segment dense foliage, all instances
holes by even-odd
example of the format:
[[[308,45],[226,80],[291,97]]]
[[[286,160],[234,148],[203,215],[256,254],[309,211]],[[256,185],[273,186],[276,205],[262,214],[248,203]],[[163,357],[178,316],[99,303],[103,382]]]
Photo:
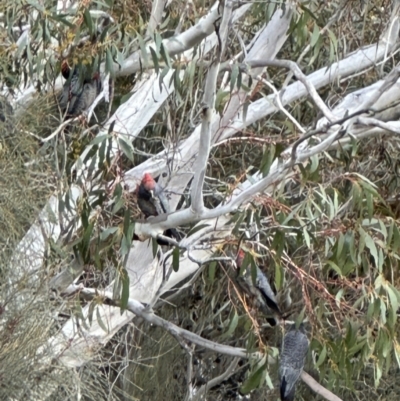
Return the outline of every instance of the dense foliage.
[[[142,220],[135,191],[143,172],[149,169],[169,191],[171,207],[185,210],[193,205],[194,162],[205,137],[193,136],[205,119],[203,94],[217,56],[201,47],[200,40],[183,39],[180,34],[199,24],[212,7],[212,3],[171,1],[156,18],[155,4],[118,0],[66,2],[9,0],[1,5],[0,81],[3,91],[0,119],[0,162],[2,190],[0,197],[0,289],[0,399],[175,400],[196,400],[204,392],[209,400],[279,399],[277,361],[285,325],[270,325],[270,320],[239,287],[234,266],[238,249],[246,251],[245,264],[253,276],[257,264],[271,281],[284,317],[291,321],[305,321],[310,344],[305,370],[332,393],[347,400],[396,400],[400,395],[395,379],[400,363],[398,312],[400,301],[400,241],[398,133],[400,128],[393,124],[372,135],[360,119],[348,126],[328,147],[292,164],[284,173],[234,209],[212,221],[213,235],[195,237],[209,222],[194,218],[178,227],[185,238],[178,246],[158,247],[155,238],[131,241]],[[310,148],[326,140],[334,123],[318,132],[324,112],[310,95],[285,102],[285,91],[297,82],[292,71],[275,65],[254,74],[243,64],[254,40],[282,9],[281,23],[290,16],[282,47],[270,39],[269,47],[278,46],[276,59],[294,60],[311,83],[311,74],[323,68],[327,77],[337,61],[378,42],[398,25],[398,1],[308,1],[300,2],[254,2],[223,38],[226,50],[218,72],[214,106],[219,119],[207,158],[203,195],[206,210],[215,210],[245,189],[273,175],[301,136]],[[56,100],[64,80],[58,79],[63,59],[90,77],[101,70],[104,98],[93,114],[66,124]],[[324,102],[344,127],[352,116],[340,107],[353,91],[367,87],[397,71],[398,38],[383,60],[315,87]],[[146,319],[153,311],[167,321],[211,341],[246,350],[251,358],[241,358],[205,347]],[[364,113],[386,124],[396,123],[400,115],[397,99],[381,111],[376,100]],[[279,91],[283,105],[273,99],[275,110],[256,118],[253,107]],[[152,307],[131,321],[130,298]],[[26,234],[35,220],[40,228],[27,241],[44,249],[25,252]],[[297,393],[298,400],[323,399],[302,383]],[[238,95],[243,100],[229,120],[223,120]],[[155,98],[153,109],[148,108],[143,92]],[[244,123],[236,129],[239,113]],[[140,129],[133,133],[132,118]],[[231,124],[235,132],[224,137]],[[212,37],[215,27],[201,38]],[[155,277],[146,282],[145,272]]]

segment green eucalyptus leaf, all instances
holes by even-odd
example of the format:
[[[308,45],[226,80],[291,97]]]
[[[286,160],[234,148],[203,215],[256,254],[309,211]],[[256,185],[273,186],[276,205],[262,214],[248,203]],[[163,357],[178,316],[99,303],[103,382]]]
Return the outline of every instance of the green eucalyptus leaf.
[[[175,247],[172,254],[173,258],[172,265],[174,271],[177,272],[179,271],[180,253],[179,248],[177,247]]]
[[[99,307],[96,307],[96,320],[102,330],[107,333],[109,332],[109,330],[103,320],[101,316],[100,309]]]
[[[129,298],[129,291],[130,283],[129,276],[128,272],[124,269],[122,269],[120,273],[122,285],[122,289],[120,303],[121,315],[126,309],[128,304]]]
[[[266,371],[267,367],[267,363],[263,364],[263,365],[253,372],[250,375],[245,381],[242,386],[240,390],[241,394],[245,395],[249,393],[260,386],[265,378]]]
[[[130,141],[126,140],[124,137],[120,136],[118,138],[118,143],[122,151],[132,163],[133,161],[134,163],[133,147]]]

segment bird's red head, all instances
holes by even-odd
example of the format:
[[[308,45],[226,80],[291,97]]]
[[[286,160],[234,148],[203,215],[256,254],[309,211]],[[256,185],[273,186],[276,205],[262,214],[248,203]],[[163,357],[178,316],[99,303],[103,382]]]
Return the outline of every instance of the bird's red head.
[[[93,75],[93,79],[96,80],[100,80],[100,73],[99,72],[95,72]]]
[[[62,74],[66,80],[68,78],[70,73],[71,69],[67,61],[68,60],[63,60],[61,64],[61,70]]]
[[[151,174],[147,173],[145,173],[142,179],[141,184],[147,191],[154,190],[156,183]]]
[[[245,256],[245,252],[241,249],[239,249],[236,259],[236,264],[239,269],[241,267]]]

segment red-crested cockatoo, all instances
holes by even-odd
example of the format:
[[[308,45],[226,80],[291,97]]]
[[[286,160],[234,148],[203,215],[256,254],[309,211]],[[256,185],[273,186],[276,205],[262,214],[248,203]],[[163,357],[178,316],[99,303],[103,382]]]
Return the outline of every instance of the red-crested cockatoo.
[[[140,184],[137,188],[137,192],[138,206],[145,216],[147,218],[151,216],[157,216],[162,214],[166,214],[170,212],[170,208],[168,200],[165,195],[164,190],[154,179],[149,173],[145,173]],[[171,228],[166,230],[164,234],[169,237],[174,238],[179,241],[182,238],[175,228]],[[164,241],[158,240],[159,245],[169,245]]]

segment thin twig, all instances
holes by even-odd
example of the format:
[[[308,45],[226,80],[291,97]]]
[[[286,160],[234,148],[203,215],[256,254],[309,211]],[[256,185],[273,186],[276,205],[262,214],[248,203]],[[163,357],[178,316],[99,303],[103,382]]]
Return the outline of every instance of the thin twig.
[[[252,60],[241,66],[241,69],[246,70],[246,65],[250,67],[252,68],[267,67],[267,66],[272,67],[285,68],[290,69],[298,80],[303,83],[307,91],[317,107],[321,110],[324,115],[329,121],[333,121],[335,117],[331,110],[328,108],[321,98],[313,85],[299,67],[296,63],[290,60]]]
[[[260,76],[256,76],[256,79],[260,82],[267,86],[272,90],[276,97],[275,96],[275,101],[278,108],[282,113],[286,115],[289,120],[296,126],[301,133],[305,133],[305,130],[297,120],[286,110],[282,104],[280,96],[280,94],[276,88],[268,81]]]
[[[362,109],[344,117],[331,122],[319,128],[310,131],[297,140],[292,146],[291,153],[291,157],[294,161],[296,158],[297,149],[300,144],[313,136],[320,134],[324,134],[328,132],[329,128],[330,128],[336,125],[340,125],[358,115],[368,113],[372,115],[373,111],[366,109]],[[342,130],[338,130],[339,133]],[[340,138],[335,138],[338,139]]]
[[[25,132],[39,140],[43,143],[45,143],[49,141],[59,134],[64,128],[74,122],[78,121],[80,117],[76,117],[72,119],[69,119],[60,124],[58,128],[51,134],[47,137],[46,138],[42,138],[30,132],[26,131]]]
[[[236,373],[239,369],[235,369],[240,358],[234,358],[231,362],[225,372],[209,381],[194,392],[194,397],[187,399],[191,401],[202,400],[205,396],[207,391],[223,382]],[[241,369],[244,367],[243,366],[239,368]]]
[[[229,138],[219,141],[219,142],[212,145],[213,148],[216,147],[234,142],[239,142],[243,141],[250,142],[256,142],[264,144],[269,144],[269,145],[278,143],[277,142],[277,141],[271,138],[262,138],[250,136],[240,136],[242,137],[237,137]],[[283,143],[280,140],[279,143]]]

